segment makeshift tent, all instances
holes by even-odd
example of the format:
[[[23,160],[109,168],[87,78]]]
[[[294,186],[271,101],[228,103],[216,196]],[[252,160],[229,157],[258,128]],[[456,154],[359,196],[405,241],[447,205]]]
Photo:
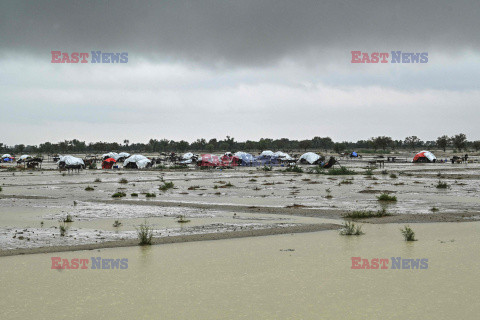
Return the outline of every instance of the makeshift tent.
[[[413,161],[413,162],[417,163],[418,162],[435,162],[436,160],[436,158],[434,154],[428,151],[421,151],[414,156]]]
[[[112,158],[109,158],[105,159],[102,163],[102,169],[111,169],[116,162],[116,160]]]
[[[350,157],[358,157],[358,153],[354,152],[353,151],[350,155]]]
[[[198,166],[207,167],[211,167],[220,166],[221,164],[220,158],[218,156],[211,154],[202,154],[201,157],[197,163]]]
[[[255,158],[251,154],[244,152],[237,152],[233,155],[239,159],[239,165],[244,166],[250,166],[254,165]]]
[[[279,158],[279,160],[285,161],[294,160],[294,158],[292,158],[289,154],[279,151],[278,151],[274,153],[274,156]]]
[[[118,162],[123,162],[126,158],[130,157],[130,154],[126,152],[123,152],[119,153],[117,158],[113,158]]]
[[[135,169],[136,168],[141,169],[145,168],[150,165],[151,165],[151,160],[142,155],[133,155],[125,159],[123,166],[125,168],[131,168]]]
[[[32,156],[28,155],[22,155],[17,161],[17,163],[21,163],[26,161],[28,159],[32,159]]]
[[[229,153],[225,153],[225,155],[220,158],[222,166],[238,166],[239,164],[239,158],[228,152]]]
[[[1,160],[4,162],[12,162],[15,158],[9,154],[4,154],[3,156],[2,154]]]
[[[116,160],[119,158],[119,154],[114,152],[110,152],[106,154],[104,154],[102,155],[102,159],[105,160],[109,158],[112,158]]]
[[[308,153],[304,153],[299,159],[299,163],[306,164],[317,164],[324,160],[324,157],[317,154],[310,152],[306,152]]]
[[[273,152],[269,150],[267,150],[263,151],[260,155],[260,157],[271,157],[275,156],[274,152]]]
[[[14,158],[9,154],[3,154],[1,158],[3,159],[6,158]]]
[[[66,156],[60,156],[60,160],[56,163],[58,164],[60,168],[68,168],[66,169],[73,168],[77,169],[81,168],[85,168],[85,165],[83,160],[79,158],[68,155]]]

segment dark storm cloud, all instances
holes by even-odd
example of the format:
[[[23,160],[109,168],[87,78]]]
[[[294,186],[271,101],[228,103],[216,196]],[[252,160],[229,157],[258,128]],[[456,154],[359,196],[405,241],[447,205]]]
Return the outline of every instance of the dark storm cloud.
[[[478,50],[480,41],[478,34],[480,15],[480,1],[413,0],[401,1],[360,0],[336,1],[301,0],[293,1],[263,0],[207,1],[97,1],[46,1],[40,0],[20,1],[2,1],[0,15],[0,51],[38,55],[48,55],[51,50],[77,51],[102,50],[128,51],[131,56],[192,61],[213,65],[223,64],[246,65],[268,64],[286,58],[301,60],[308,53],[312,54],[314,59],[335,59],[330,55],[340,52],[347,53],[351,50],[434,50],[451,53],[466,49]]]

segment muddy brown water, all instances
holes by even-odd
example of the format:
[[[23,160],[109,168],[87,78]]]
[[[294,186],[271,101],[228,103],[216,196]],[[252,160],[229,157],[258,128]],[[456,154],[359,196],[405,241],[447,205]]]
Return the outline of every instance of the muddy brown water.
[[[21,256],[0,257],[0,305],[1,319],[68,319],[91,318],[118,319],[470,319],[477,319],[480,312],[480,282],[478,276],[480,237],[480,222],[446,223],[411,224],[419,240],[411,243],[404,242],[399,231],[400,225],[364,225],[365,235],[358,237],[340,236],[337,231],[328,231],[300,234],[170,244],[147,247],[135,247]],[[51,270],[51,259],[54,255],[70,259],[95,257],[128,259],[128,268],[124,270]],[[400,270],[351,270],[351,256],[367,258],[428,258],[428,269]]]

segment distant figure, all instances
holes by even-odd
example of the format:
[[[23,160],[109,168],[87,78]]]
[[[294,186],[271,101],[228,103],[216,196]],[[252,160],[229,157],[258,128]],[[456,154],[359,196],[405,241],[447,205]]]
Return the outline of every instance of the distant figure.
[[[465,154],[464,158],[465,164],[467,162],[468,158],[468,154]]]

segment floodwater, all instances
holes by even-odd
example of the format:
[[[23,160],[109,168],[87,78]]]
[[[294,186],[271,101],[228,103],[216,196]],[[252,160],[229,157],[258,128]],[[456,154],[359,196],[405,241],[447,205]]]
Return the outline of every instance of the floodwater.
[[[480,222],[411,224],[419,241],[406,243],[399,232],[400,225],[363,225],[365,235],[358,237],[341,236],[335,231],[173,244],[144,247],[134,247],[22,256],[0,257],[0,319],[62,319],[85,318],[124,319],[463,319],[477,319],[480,312],[480,287],[479,274]],[[51,270],[51,259],[54,255],[63,258],[86,258],[97,257],[118,259],[128,258],[128,268],[124,270]],[[351,270],[351,257],[374,258],[428,258],[428,269],[400,270]]]

